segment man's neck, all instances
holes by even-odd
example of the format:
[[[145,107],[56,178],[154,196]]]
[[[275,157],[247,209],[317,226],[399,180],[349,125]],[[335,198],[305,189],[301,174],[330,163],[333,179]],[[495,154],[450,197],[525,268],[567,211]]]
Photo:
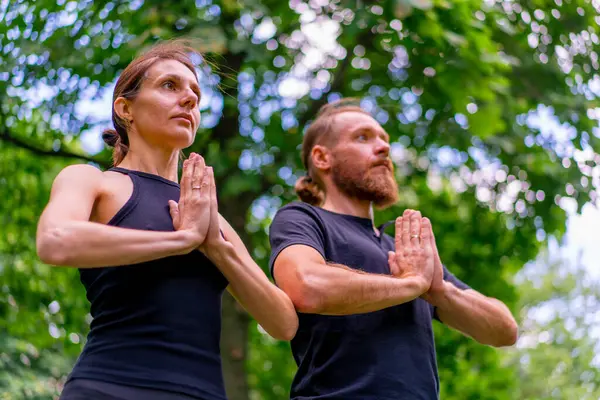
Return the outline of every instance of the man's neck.
[[[368,218],[373,220],[373,216],[371,202],[352,198],[345,195],[336,190],[328,191],[325,201],[322,206],[323,209],[337,213],[350,215],[363,218]]]

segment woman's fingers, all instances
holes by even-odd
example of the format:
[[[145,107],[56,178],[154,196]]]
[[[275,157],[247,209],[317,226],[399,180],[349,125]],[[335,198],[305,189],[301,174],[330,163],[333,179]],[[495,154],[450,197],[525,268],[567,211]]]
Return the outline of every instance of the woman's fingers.
[[[172,218],[173,222],[174,228],[178,230],[180,222],[179,219],[179,214],[178,203],[172,200],[169,200],[168,202],[170,214]]]
[[[214,171],[212,167],[208,167],[209,172],[210,190],[210,223],[209,234],[216,236],[220,234],[219,216],[218,209],[218,203],[216,189],[216,184],[214,176]]]
[[[216,184],[214,176],[214,171],[212,167],[208,167],[209,174],[210,188],[211,211],[211,213],[218,214],[218,204],[217,199]]]
[[[210,205],[211,219],[211,224],[215,222],[215,218],[218,213],[218,206],[216,196],[216,187],[214,177],[214,171],[212,167],[206,167],[207,173],[207,177],[209,188]],[[218,223],[218,218],[216,220]]]
[[[205,174],[205,165],[204,160],[199,154],[193,153],[192,155],[193,159],[194,169],[192,177],[192,190],[197,190],[202,188],[203,181]]]
[[[211,189],[211,183],[209,173],[209,168],[205,168],[203,165],[202,170],[202,176],[200,180],[200,183],[198,187],[193,187],[194,191],[195,190],[199,189],[199,194],[200,198],[206,200],[205,204],[210,205]]]
[[[186,198],[191,195],[191,190],[190,190],[193,167],[192,161],[189,159],[184,161],[183,165],[182,176],[180,184],[180,193],[179,208],[181,209],[185,208]]]

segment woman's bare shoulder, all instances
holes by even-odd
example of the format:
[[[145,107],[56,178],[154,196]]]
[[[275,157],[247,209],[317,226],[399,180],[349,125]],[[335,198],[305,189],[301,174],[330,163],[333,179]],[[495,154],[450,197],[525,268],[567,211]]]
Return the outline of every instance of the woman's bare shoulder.
[[[61,187],[64,185],[72,185],[88,187],[101,184],[103,179],[103,172],[95,166],[87,164],[75,164],[63,168],[55,178],[53,186],[55,187]]]

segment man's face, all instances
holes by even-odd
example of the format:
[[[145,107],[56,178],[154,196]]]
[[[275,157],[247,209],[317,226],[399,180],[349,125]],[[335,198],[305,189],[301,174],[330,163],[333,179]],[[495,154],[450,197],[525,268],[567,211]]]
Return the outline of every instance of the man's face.
[[[333,181],[338,188],[349,196],[362,200],[372,201],[377,207],[385,207],[398,201],[398,189],[393,172],[393,164],[389,157],[389,136],[375,119],[363,113],[352,111],[348,111],[333,116],[334,129],[338,137],[337,143],[331,148],[332,160],[331,174]]]

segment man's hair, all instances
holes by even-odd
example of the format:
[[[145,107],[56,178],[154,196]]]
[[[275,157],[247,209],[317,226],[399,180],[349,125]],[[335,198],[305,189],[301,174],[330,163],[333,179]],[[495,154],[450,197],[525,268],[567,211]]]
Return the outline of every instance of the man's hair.
[[[314,146],[319,145],[330,147],[335,145],[339,135],[334,128],[333,117],[344,112],[359,112],[370,116],[372,115],[360,107],[360,100],[353,98],[345,98],[323,105],[319,110],[314,121],[310,125],[307,129],[303,138],[302,149],[302,160],[307,174],[298,179],[295,185],[295,190],[301,201],[313,205],[318,206],[322,204],[325,198],[324,185],[312,163],[311,153]]]

